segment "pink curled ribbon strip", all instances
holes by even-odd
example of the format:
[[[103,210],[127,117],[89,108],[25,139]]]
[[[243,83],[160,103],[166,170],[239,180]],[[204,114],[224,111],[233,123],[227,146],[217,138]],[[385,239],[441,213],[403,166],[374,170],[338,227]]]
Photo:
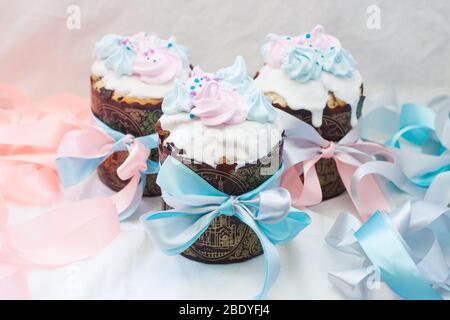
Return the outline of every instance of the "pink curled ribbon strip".
[[[94,198],[66,204],[15,224],[10,222],[6,201],[12,201],[27,205],[39,205],[55,203],[60,197],[61,189],[55,161],[56,152],[64,136],[71,131],[93,122],[88,106],[78,97],[69,95],[62,95],[51,98],[39,103],[34,103],[11,86],[0,84],[0,299],[16,299],[31,298],[27,283],[27,273],[29,269],[57,267],[94,256],[114,240],[120,231],[117,208],[126,205],[127,198]],[[136,162],[132,160],[123,169],[123,178],[133,175],[133,166]]]
[[[55,154],[61,140],[67,132],[78,127],[80,123],[88,123],[93,121],[87,104],[79,97],[67,94],[55,96],[33,104],[30,99],[22,94],[15,88],[5,84],[0,84],[0,188],[6,200],[28,205],[43,205],[53,203],[61,196],[61,188],[54,159]]]

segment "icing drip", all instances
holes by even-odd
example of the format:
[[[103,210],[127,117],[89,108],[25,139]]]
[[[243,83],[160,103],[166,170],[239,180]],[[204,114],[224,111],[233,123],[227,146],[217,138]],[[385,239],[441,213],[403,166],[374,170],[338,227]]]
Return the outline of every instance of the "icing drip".
[[[317,128],[321,127],[322,125],[323,113],[323,109],[313,109],[312,111],[311,109],[312,119],[312,125]]]
[[[356,62],[350,53],[342,48],[338,39],[326,33],[323,26],[317,25],[312,31],[297,37],[285,36],[280,36],[272,34],[268,35],[267,41],[262,48],[262,53],[266,64],[260,71],[255,83],[262,91],[267,93],[272,92],[282,97],[290,108],[295,110],[304,109],[312,112],[312,122],[315,127],[320,127],[322,123],[323,111],[327,104],[329,97],[329,93],[333,93],[336,98],[345,102],[351,106],[352,110],[351,122],[353,127],[357,120],[356,115],[362,81],[358,71]]]
[[[202,120],[196,118],[191,119],[187,113],[180,113],[172,115],[164,114],[160,119],[161,128],[170,132],[169,136],[164,141],[164,145],[169,145],[173,144],[178,149],[183,149],[182,157],[188,160],[191,159],[199,163],[205,163],[213,167],[222,163],[224,156],[227,160],[229,164],[234,163],[239,167],[254,162],[267,156],[281,141],[283,129],[279,120],[269,123],[262,123],[254,121],[245,121],[238,124],[230,125],[230,124],[211,127],[207,126]]]
[[[354,72],[351,77],[337,77],[331,74],[322,72],[318,79],[309,81],[304,83],[300,83],[289,78],[282,69],[276,69],[266,65],[259,71],[259,75],[255,80],[255,84],[264,92],[273,92],[279,95],[286,101],[288,106],[294,110],[304,109],[312,112],[312,122],[315,127],[321,127],[323,110],[326,106],[329,98],[328,92],[333,92],[336,98],[346,102],[352,107],[352,125],[356,124],[356,107],[360,97],[361,77],[358,71]]]
[[[95,76],[102,77],[102,81],[106,89],[115,91],[118,95],[134,97],[141,99],[161,99],[173,89],[175,85],[175,82],[163,84],[154,84],[154,85],[143,82],[138,76],[120,76],[115,71],[108,69],[102,61],[96,61],[92,66],[91,73]],[[185,69],[179,77],[180,80],[188,79],[189,74],[189,70]]]

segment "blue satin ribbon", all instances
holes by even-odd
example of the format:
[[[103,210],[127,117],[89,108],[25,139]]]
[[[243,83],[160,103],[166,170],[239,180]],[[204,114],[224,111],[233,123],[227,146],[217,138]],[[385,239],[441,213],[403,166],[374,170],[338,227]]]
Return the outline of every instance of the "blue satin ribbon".
[[[442,97],[430,103],[429,107],[411,103],[403,104],[400,114],[383,107],[377,108],[360,120],[364,128],[362,137],[369,140],[380,142],[370,133],[374,131],[389,138],[381,142],[396,149],[398,163],[400,168],[413,183],[420,187],[427,188],[438,174],[450,171],[450,98]],[[406,144],[401,142],[406,140]]]
[[[194,244],[214,220],[221,215],[235,216],[250,227],[257,235],[261,243],[265,257],[266,273],[263,287],[256,298],[263,298],[275,280],[279,272],[279,256],[275,245],[285,243],[291,240],[311,222],[308,214],[291,207],[290,196],[287,190],[279,187],[280,178],[283,170],[283,166],[271,177],[255,189],[240,196],[230,196],[216,189],[181,162],[169,156],[164,162],[160,169],[157,179],[157,183],[163,191],[163,198],[167,204],[176,209],[146,214],[141,219],[148,234],[166,254],[173,255],[181,253]]]
[[[111,128],[95,117],[96,125],[104,131],[116,141],[113,145],[111,151],[100,157],[96,158],[61,157],[56,158],[56,163],[61,181],[64,187],[69,187],[78,184],[87,178],[112,154],[119,151],[127,151],[131,147],[130,142],[130,136],[122,133]],[[139,191],[132,203],[125,211],[120,213],[120,219],[123,220],[132,215],[136,210],[142,197],[146,184],[146,175],[159,173],[159,163],[148,159],[147,164],[147,170],[141,173],[141,177]],[[158,148],[158,135],[156,133],[145,136],[133,138],[139,141],[150,150]]]
[[[416,200],[405,204],[395,209],[388,215],[382,212],[376,212],[369,220],[362,224],[352,215],[343,213],[339,216],[326,238],[326,242],[339,251],[364,257],[366,267],[371,265],[380,271],[381,279],[388,285],[391,290],[404,299],[426,299],[439,300],[443,298],[436,288],[450,291],[450,207],[450,171],[437,176],[426,193],[423,200]],[[349,298],[367,298],[370,292],[364,282],[371,273],[363,269],[335,272],[330,272],[329,280]]]
[[[405,299],[420,300],[436,300],[442,299],[441,295],[433,289],[431,283],[424,278],[418,269],[411,257],[406,250],[398,233],[393,227],[388,217],[383,212],[377,212],[354,234],[357,240],[372,264],[378,267],[381,273],[381,279],[387,283],[392,290]]]

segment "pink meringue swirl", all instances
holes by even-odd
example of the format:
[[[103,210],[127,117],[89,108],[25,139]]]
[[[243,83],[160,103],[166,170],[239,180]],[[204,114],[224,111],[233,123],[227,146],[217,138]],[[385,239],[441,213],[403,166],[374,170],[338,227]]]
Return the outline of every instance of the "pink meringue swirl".
[[[164,84],[173,81],[179,74],[183,66],[181,59],[177,54],[161,44],[155,36],[148,36],[142,33],[134,36],[131,41],[134,43],[138,51],[138,55],[135,59],[133,67],[133,73],[139,75],[142,81],[151,84]]]
[[[236,92],[227,88],[221,88],[220,84],[217,81],[213,80],[208,82],[204,88],[194,97],[193,101],[194,107],[191,111],[192,115],[201,119],[204,124],[208,126],[216,126],[222,124],[237,124],[245,121],[248,112],[246,106],[244,99]]]
[[[272,34],[267,37],[269,37],[269,41],[267,45],[263,49],[263,54],[266,63],[270,66],[274,68],[280,68],[282,59],[287,55],[289,51],[295,44],[291,41],[285,37],[279,36]]]
[[[166,49],[158,48],[154,49],[150,48],[145,52],[137,56],[133,68],[133,72],[139,75],[142,81],[151,84],[162,84],[170,82],[174,80],[180,72],[182,68],[182,63],[178,56]]]
[[[302,45],[317,48],[323,51],[328,51],[332,47],[341,47],[339,40],[335,37],[331,35],[327,34],[325,28],[321,25],[316,25],[310,32],[303,35],[299,37],[299,44]]]

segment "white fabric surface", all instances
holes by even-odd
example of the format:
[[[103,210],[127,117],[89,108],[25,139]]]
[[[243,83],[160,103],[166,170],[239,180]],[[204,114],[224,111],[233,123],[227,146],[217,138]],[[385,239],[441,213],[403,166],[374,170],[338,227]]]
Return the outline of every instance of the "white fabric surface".
[[[55,269],[32,270],[29,274],[29,283],[33,299],[252,299],[259,291],[263,283],[264,271],[264,260],[262,256],[243,263],[228,265],[209,265],[191,261],[180,256],[166,256],[156,247],[146,235],[139,221],[139,216],[143,213],[160,209],[161,201],[160,197],[145,198],[138,212],[130,219],[122,223],[122,231],[112,244],[94,258]],[[313,222],[297,238],[285,245],[278,246],[281,258],[281,272],[275,284],[268,294],[267,299],[343,299],[342,294],[328,282],[327,273],[331,271],[344,270],[361,267],[362,259],[338,252],[327,245],[324,239],[340,211],[356,212],[346,194],[312,207],[307,211]],[[99,181],[95,174],[80,186],[67,190],[66,200],[76,200],[74,195],[89,196],[113,194],[110,190]],[[30,210],[16,206],[9,206],[13,218],[17,217]],[[389,293],[380,290],[378,298],[392,298]],[[37,209],[32,212],[37,215],[42,209]]]
[[[300,34],[320,22],[349,49],[358,61],[368,95],[389,87],[397,88],[401,102],[407,100],[425,103],[434,95],[450,92],[450,26],[449,22],[450,2],[446,0],[389,1],[385,0],[309,1],[304,0],[280,1],[202,0],[184,1],[180,0],[150,1],[89,0],[58,1],[54,0],[16,1],[0,0],[0,28],[3,32],[0,44],[0,79],[18,86],[32,96],[43,97],[63,91],[73,92],[88,98],[88,82],[93,45],[103,34],[111,32],[129,34],[143,30],[156,32],[165,38],[174,33],[180,42],[191,48],[193,64],[201,64],[208,71],[230,64],[238,53],[247,60],[249,72],[255,73],[262,64],[259,49],[267,33]],[[136,218],[122,224],[122,233],[108,248],[95,258],[57,269],[33,271],[30,275],[30,285],[33,297],[46,299],[57,298],[111,298],[116,299],[147,298],[170,299],[251,298],[258,292],[263,280],[264,265],[262,256],[242,264],[220,266],[206,265],[190,261],[181,257],[167,257],[160,252],[145,235],[143,230]],[[311,225],[292,242],[281,247],[281,274],[267,298],[306,299],[340,299],[344,297],[327,281],[327,271],[358,267],[361,262],[330,249],[324,242],[324,237],[340,211],[346,210],[354,212],[347,196],[343,195],[313,208]],[[81,30],[69,30],[66,26],[68,4],[78,5],[81,10]],[[371,5],[378,5],[381,10],[381,30],[368,30],[366,8]],[[95,177],[87,185],[98,194],[107,191]],[[142,204],[148,208],[159,207],[159,199],[148,199]],[[11,207],[12,214],[29,213],[30,209]]]
[[[95,258],[57,269],[34,271],[30,273],[30,286],[33,298],[53,299],[60,298],[75,299],[79,298],[94,299],[139,299],[143,298],[160,299],[232,299],[250,299],[257,294],[263,282],[264,270],[264,261],[261,256],[247,262],[230,265],[210,265],[194,262],[179,256],[166,256],[147,238],[143,229],[138,220],[139,212],[129,221],[122,223],[122,231],[118,238],[105,250]],[[328,231],[337,216],[338,210],[353,210],[346,195],[345,195],[319,205],[311,212],[312,224],[290,243],[279,247],[281,258],[281,273],[273,288],[269,293],[268,298],[279,299],[338,299],[343,297],[327,281],[327,272],[361,266],[359,260],[334,251],[324,241],[324,236]],[[144,208],[158,208],[161,201],[159,197],[145,200]],[[106,189],[96,177],[90,181],[99,189]]]

